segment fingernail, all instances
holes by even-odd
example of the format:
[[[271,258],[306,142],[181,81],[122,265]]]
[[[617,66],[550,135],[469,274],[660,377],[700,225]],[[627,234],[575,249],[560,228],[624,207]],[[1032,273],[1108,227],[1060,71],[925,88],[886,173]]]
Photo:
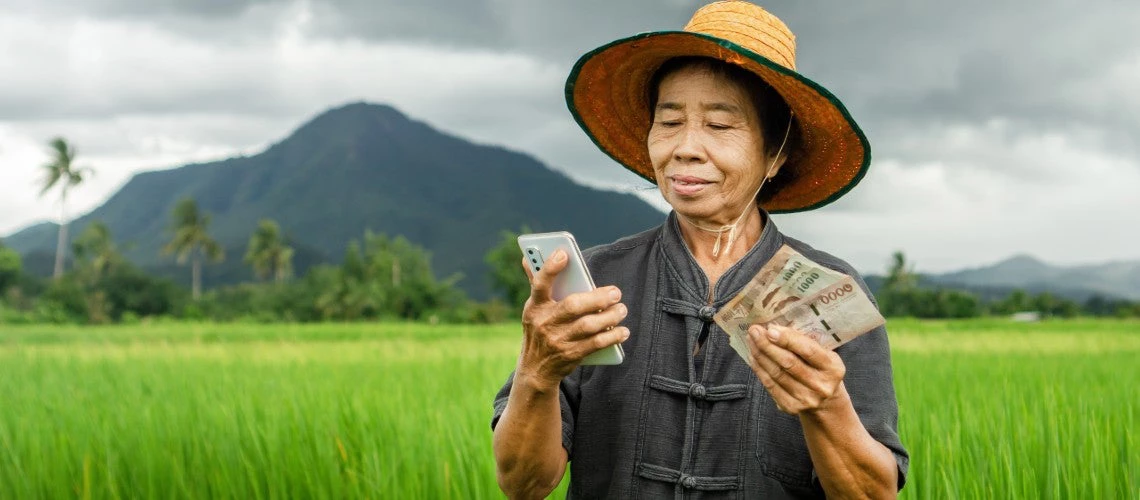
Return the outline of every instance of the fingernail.
[[[780,332],[776,328],[778,327],[767,328],[767,334],[768,338],[772,341],[778,341],[780,337]]]
[[[623,341],[628,339],[630,336],[630,330],[626,328],[623,328],[623,335],[622,337]]]
[[[555,252],[554,256],[554,261],[558,263],[562,262],[566,257],[566,253],[562,250],[560,249]]]
[[[618,311],[620,315],[624,317],[628,312],[626,306],[623,304],[618,304]]]
[[[620,299],[621,295],[620,291],[616,289],[614,289],[610,291],[609,296],[612,301],[617,301]]]

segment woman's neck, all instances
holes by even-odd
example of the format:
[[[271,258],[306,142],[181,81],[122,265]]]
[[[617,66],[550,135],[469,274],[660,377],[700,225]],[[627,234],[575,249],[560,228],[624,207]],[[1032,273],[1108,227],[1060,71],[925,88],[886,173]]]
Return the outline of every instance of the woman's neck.
[[[746,255],[759,239],[765,222],[754,205],[744,213],[736,225],[734,238],[730,239],[729,230],[725,229],[723,224],[714,223],[679,215],[678,220],[682,238],[709,280],[710,296],[717,280],[729,268]]]

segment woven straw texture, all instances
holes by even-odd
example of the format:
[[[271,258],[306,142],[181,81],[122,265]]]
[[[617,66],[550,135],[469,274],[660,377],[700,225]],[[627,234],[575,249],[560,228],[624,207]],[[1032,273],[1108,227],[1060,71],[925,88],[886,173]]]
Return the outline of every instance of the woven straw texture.
[[[581,126],[601,149],[627,168],[651,182],[655,182],[646,143],[651,120],[646,87],[654,72],[667,60],[679,56],[706,56],[738,65],[759,75],[783,97],[795,115],[801,139],[796,149],[791,151],[783,169],[791,169],[793,180],[764,204],[765,209],[774,213],[810,210],[834,201],[851,188],[863,177],[870,160],[870,147],[864,135],[840,101],[823,87],[795,72],[795,37],[784,23],[758,6],[742,1],[715,2],[699,9],[682,31],[646,33],[616,41],[586,54],[578,61],[567,82],[566,94],[568,105]]]

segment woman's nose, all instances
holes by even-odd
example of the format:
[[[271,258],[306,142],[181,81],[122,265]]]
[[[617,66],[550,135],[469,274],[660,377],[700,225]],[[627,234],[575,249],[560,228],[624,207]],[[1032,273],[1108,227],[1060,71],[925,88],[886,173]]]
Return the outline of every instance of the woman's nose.
[[[705,153],[699,131],[696,127],[687,124],[678,136],[678,142],[674,150],[674,158],[678,161],[686,163],[694,162],[699,163],[705,161]]]

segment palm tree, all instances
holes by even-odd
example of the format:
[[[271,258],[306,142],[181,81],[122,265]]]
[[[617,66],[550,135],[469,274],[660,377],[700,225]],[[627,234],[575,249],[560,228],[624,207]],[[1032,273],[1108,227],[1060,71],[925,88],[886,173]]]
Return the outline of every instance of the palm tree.
[[[220,244],[208,234],[208,228],[210,221],[210,215],[200,212],[195,201],[190,198],[184,198],[174,207],[171,229],[174,234],[172,239],[163,249],[164,254],[176,254],[178,263],[183,264],[190,259],[192,270],[192,296],[194,300],[198,300],[201,292],[201,266],[203,257],[210,262],[221,262],[224,258],[224,251]]]
[[[251,235],[244,261],[252,265],[256,276],[260,279],[264,279],[271,274],[279,285],[292,274],[292,261],[294,250],[283,241],[278,223],[268,219],[264,219],[259,222],[257,230]]]
[[[893,290],[904,290],[912,288],[916,285],[917,277],[914,272],[912,264],[908,263],[903,252],[897,251],[892,254],[891,262],[884,285],[887,288]]]
[[[101,277],[122,262],[122,257],[112,237],[108,227],[103,221],[96,221],[87,227],[81,235],[76,238],[72,245],[76,262],[82,264],[85,269],[89,270],[92,283],[97,283]]]
[[[94,173],[92,169],[86,167],[78,168],[74,166],[76,151],[66,140],[60,137],[56,137],[50,141],[49,145],[52,153],[52,160],[43,166],[44,176],[42,183],[41,197],[53,188],[58,187],[60,194],[60,213],[57,246],[54,269],[53,278],[58,279],[62,276],[64,269],[64,261],[67,245],[68,222],[66,211],[67,195],[70,189],[82,183],[84,179]]]

